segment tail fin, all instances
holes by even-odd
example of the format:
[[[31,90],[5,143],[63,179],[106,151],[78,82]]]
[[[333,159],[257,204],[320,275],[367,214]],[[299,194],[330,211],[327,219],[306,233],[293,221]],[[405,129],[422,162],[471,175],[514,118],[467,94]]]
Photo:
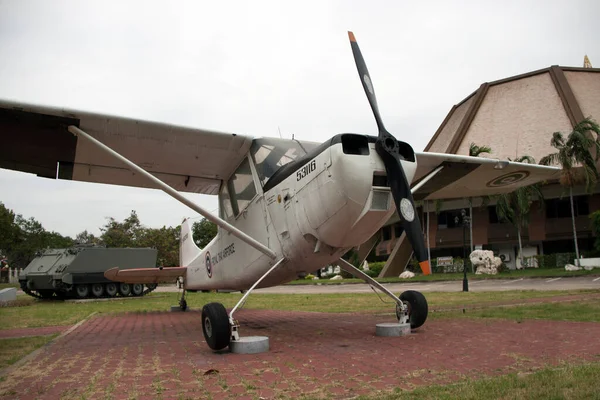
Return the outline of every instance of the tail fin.
[[[192,225],[189,219],[185,219],[181,224],[180,243],[180,251],[179,255],[180,261],[180,266],[187,266],[195,259],[199,256],[201,250],[195,243],[193,239]]]

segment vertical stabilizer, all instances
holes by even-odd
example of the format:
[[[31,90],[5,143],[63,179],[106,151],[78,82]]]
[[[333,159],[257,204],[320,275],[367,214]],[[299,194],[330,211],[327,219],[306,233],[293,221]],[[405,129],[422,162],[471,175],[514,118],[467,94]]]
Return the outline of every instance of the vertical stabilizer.
[[[193,239],[192,224],[189,219],[185,219],[181,225],[180,244],[180,254],[179,252],[180,264],[182,266],[188,266],[195,259],[199,256],[201,250],[195,243]]]

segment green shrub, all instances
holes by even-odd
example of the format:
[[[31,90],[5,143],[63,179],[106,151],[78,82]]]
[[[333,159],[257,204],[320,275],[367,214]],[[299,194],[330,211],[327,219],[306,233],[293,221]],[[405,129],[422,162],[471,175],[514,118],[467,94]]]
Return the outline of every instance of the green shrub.
[[[303,278],[306,280],[313,280],[315,276],[316,275],[308,274]]]

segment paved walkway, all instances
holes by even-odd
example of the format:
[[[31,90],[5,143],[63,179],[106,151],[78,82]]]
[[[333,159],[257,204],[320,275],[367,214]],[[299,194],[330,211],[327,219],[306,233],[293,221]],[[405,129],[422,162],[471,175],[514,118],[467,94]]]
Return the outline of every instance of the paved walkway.
[[[100,398],[104,399],[253,398],[297,397],[301,394],[347,398],[362,394],[372,395],[398,387],[407,389],[426,384],[451,382],[462,378],[529,370],[566,361],[597,360],[600,355],[600,340],[589,340],[600,337],[600,323],[582,323],[547,321],[525,321],[521,323],[489,320],[452,319],[432,320],[405,338],[374,337],[375,323],[392,321],[392,315],[311,313],[241,309],[236,315],[242,326],[242,336],[269,335],[272,350],[260,355],[239,355],[226,352],[214,353],[204,344],[199,312],[175,313],[164,312],[128,314],[93,318],[45,348],[27,363],[9,372],[0,383],[0,397],[15,399]]]

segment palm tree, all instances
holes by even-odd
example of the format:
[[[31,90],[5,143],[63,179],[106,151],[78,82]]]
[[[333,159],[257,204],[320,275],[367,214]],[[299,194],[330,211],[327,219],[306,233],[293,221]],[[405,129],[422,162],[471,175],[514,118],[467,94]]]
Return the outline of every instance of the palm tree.
[[[573,128],[573,131],[567,136],[566,140],[561,132],[554,132],[551,141],[551,145],[558,151],[544,157],[540,160],[540,164],[547,165],[560,165],[562,169],[560,179],[561,184],[569,188],[573,234],[575,246],[576,258],[576,265],[579,266],[579,251],[577,241],[572,188],[578,184],[585,183],[586,191],[591,194],[599,178],[599,175],[596,164],[600,156],[600,126],[588,117],[583,120]]]
[[[487,153],[491,155],[492,151],[491,147],[487,146],[488,145],[479,146],[472,142],[470,145],[469,150],[469,155],[472,156],[476,157],[483,153]]]
[[[493,196],[496,200],[496,212],[499,219],[510,222],[515,225],[517,229],[519,248],[519,258],[521,266],[524,266],[521,233],[523,228],[527,227],[531,210],[531,206],[534,200],[538,199],[543,206],[543,196],[541,191],[540,184],[534,184],[529,186],[521,187],[512,192]],[[525,155],[514,160],[510,160],[516,162],[535,163],[533,157]]]

